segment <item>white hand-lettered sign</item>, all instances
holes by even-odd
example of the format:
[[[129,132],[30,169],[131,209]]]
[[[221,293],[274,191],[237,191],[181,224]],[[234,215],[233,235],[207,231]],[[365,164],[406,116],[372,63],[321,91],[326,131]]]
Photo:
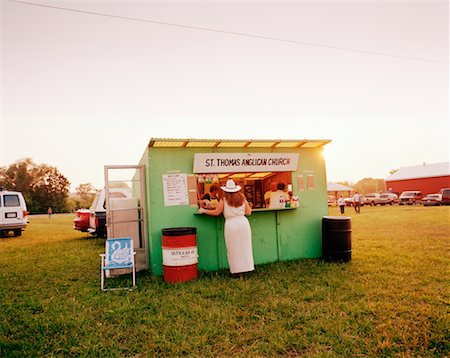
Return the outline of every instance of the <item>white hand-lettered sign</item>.
[[[164,205],[166,206],[189,205],[188,188],[188,182],[186,174],[167,174],[163,176],[164,200]]]
[[[274,172],[297,171],[299,153],[196,153],[194,156],[194,164],[193,173],[223,173],[246,172]]]

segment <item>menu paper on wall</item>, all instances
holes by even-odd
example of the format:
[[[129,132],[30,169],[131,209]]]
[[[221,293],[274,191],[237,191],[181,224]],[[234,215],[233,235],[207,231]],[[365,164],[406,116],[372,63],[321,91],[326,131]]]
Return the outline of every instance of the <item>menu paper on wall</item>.
[[[189,205],[189,200],[188,183],[187,174],[180,174],[167,174],[163,175],[164,204],[166,206]]]
[[[297,171],[299,157],[298,153],[196,153],[194,156],[194,162],[193,173],[224,173],[247,172],[263,172],[267,171],[272,172]]]
[[[304,179],[303,175],[298,175],[297,179],[298,185],[298,190],[302,192],[304,191]]]
[[[308,190],[314,190],[314,175],[312,174],[308,174],[307,177],[307,186]]]
[[[197,188],[197,180],[195,175],[192,174],[187,176],[188,180],[189,201],[189,202],[192,207],[199,205],[198,204],[198,200],[199,200]]]

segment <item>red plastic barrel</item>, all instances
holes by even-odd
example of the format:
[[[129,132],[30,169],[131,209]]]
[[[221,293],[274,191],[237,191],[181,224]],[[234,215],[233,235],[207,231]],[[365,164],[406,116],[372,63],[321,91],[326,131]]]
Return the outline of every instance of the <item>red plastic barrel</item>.
[[[163,270],[164,280],[169,283],[173,283],[184,282],[196,279],[198,272],[198,253],[196,239],[196,227],[177,227],[175,228],[168,228],[162,229]]]

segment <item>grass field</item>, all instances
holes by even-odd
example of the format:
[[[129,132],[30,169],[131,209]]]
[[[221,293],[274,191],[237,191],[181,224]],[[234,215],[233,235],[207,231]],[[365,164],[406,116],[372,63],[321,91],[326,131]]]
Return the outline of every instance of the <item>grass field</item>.
[[[394,207],[363,207],[359,216],[347,208],[346,214],[352,216],[352,261],[346,264],[328,263],[317,260],[302,260],[257,266],[255,273],[243,279],[232,279],[227,272],[201,273],[198,280],[178,285],[168,285],[161,278],[142,273],[138,275],[138,288],[133,291],[101,292],[99,282],[100,253],[104,251],[104,241],[72,230],[73,215],[31,216],[30,223],[22,237],[0,239],[0,357],[69,356],[102,357],[191,356],[213,357],[284,356],[339,357],[372,356],[410,356],[437,357],[448,356],[450,351],[449,291],[450,241],[449,207]],[[330,208],[330,215],[337,215],[337,208]]]

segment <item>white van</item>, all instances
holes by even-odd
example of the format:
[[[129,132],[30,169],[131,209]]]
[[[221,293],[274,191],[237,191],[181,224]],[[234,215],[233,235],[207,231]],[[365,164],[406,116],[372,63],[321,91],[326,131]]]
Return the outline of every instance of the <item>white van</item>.
[[[26,226],[28,221],[27,216],[27,208],[22,193],[14,191],[0,190],[0,237],[6,237],[12,231],[15,236],[21,236],[22,232]]]

